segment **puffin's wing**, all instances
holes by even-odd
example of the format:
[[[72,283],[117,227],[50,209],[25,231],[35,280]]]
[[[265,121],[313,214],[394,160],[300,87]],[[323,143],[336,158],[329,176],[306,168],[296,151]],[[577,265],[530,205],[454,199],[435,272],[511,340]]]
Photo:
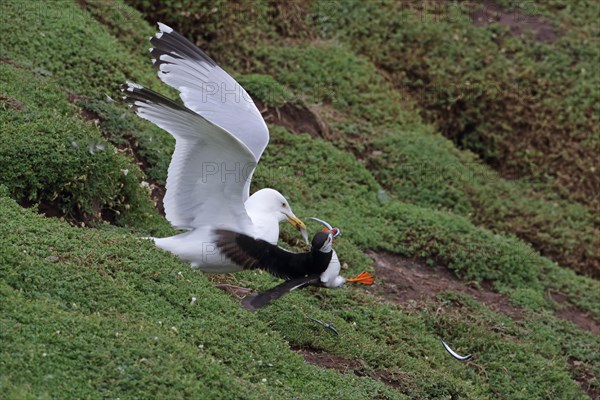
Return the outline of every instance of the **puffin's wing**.
[[[176,228],[187,229],[216,225],[215,221],[222,225],[243,230],[252,223],[244,207],[244,197],[245,185],[256,165],[254,157],[248,148],[235,137],[203,117],[159,94],[134,83],[128,83],[123,90],[126,100],[130,102],[137,115],[152,122],[174,136],[176,140],[175,150],[169,167],[164,202],[166,217]]]
[[[294,253],[281,248],[266,241],[253,238],[244,234],[222,229],[215,230],[216,238],[216,244],[222,254],[228,257],[231,261],[245,269],[261,269],[267,271],[273,275],[286,280],[291,279],[301,278],[305,276],[307,271],[307,266],[311,259],[310,253]]]
[[[316,284],[320,282],[319,274],[315,274],[303,277],[286,281],[266,291],[256,294],[250,295],[244,298],[242,305],[246,308],[253,311],[263,307],[278,299],[293,290],[305,287],[312,284]]]
[[[158,23],[160,31],[150,40],[154,47],[150,50],[153,57],[154,65],[159,69],[158,76],[163,82],[178,90],[185,106],[232,134],[249,148],[257,162],[268,143],[269,137],[268,129],[262,116],[249,95],[237,82],[194,44],[165,24]]]

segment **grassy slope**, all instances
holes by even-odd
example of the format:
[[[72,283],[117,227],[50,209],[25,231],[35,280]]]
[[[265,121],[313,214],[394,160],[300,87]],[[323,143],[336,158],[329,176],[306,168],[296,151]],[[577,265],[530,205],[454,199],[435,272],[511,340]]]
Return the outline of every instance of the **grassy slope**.
[[[324,2],[317,7],[317,17],[326,36],[350,43],[355,51],[365,55],[376,65],[388,73],[393,85],[415,96],[425,118],[436,123],[440,131],[463,147],[475,151],[510,175],[549,183],[564,196],[597,208],[597,179],[595,157],[599,147],[598,93],[595,89],[600,76],[592,71],[599,60],[594,35],[594,23],[600,15],[600,7],[594,1],[582,1],[575,7],[566,7],[567,3],[531,2],[517,6],[509,1],[500,2],[503,6],[487,2],[483,6],[473,3],[440,5],[435,2],[404,3],[385,1],[379,4],[359,2],[348,4]],[[529,23],[543,24],[545,28],[556,32],[554,40],[536,41],[530,32],[515,36],[508,27],[496,24],[480,27],[472,23],[471,16],[480,11],[491,17],[503,7],[509,17],[514,17],[521,28]]]
[[[508,116],[495,111],[499,107],[516,102],[510,97],[516,77],[500,75],[489,80],[484,74],[507,70],[504,55],[486,69],[479,65],[480,54],[495,46],[495,27],[474,28],[465,12],[448,22],[443,18],[435,23],[412,14],[410,6],[399,6],[402,12],[394,8],[399,2],[386,2],[379,6],[371,2],[314,2],[313,6],[276,7],[224,4],[207,12],[207,4],[199,3],[187,13],[181,13],[178,3],[163,3],[158,11],[148,0],[131,1],[145,9],[153,20],[168,13],[170,25],[194,37],[222,63],[241,72],[266,73],[290,89],[294,97],[319,106],[326,105],[337,112],[330,122],[340,137],[338,143],[363,159],[377,180],[400,199],[431,208],[448,209],[469,217],[475,223],[497,231],[513,233],[529,242],[544,255],[579,272],[600,276],[600,223],[592,201],[596,196],[593,171],[599,128],[592,112],[588,129],[577,123],[594,103],[590,103],[587,89],[597,78],[593,74],[587,79],[572,79],[581,89],[569,91],[571,102],[586,103],[571,115],[571,127],[560,127],[581,136],[581,162],[560,141],[566,134],[549,131],[552,150],[521,149],[503,157],[511,157],[524,180],[508,181],[482,165],[473,153],[457,151],[451,142],[435,132],[435,128],[423,122],[419,115],[435,122],[420,101],[424,101],[435,110],[446,110],[451,99],[460,96],[464,87],[456,83],[456,77],[471,71],[474,81],[484,85],[485,100],[468,95],[464,113],[454,110],[453,117],[468,120],[453,123],[477,125],[472,141],[488,144],[480,137],[500,135],[506,143],[530,143],[521,137],[520,128],[511,128],[516,116],[537,121],[538,115],[508,108]],[[568,189],[571,183],[549,178],[553,173],[540,157],[518,156],[519,151],[538,154],[545,152],[571,166],[585,169],[585,173],[564,171],[561,176],[581,176],[585,181],[576,189]],[[538,57],[528,41],[512,38],[520,61],[516,74],[536,67],[530,60]],[[577,44],[570,35],[560,47],[552,48],[539,44],[545,52],[557,53],[541,67],[539,73],[549,74],[553,58],[568,59]],[[433,76],[419,79],[402,75],[425,62],[432,64],[426,70]],[[594,52],[582,51],[582,62],[594,65]],[[584,204],[566,199],[565,191],[585,199]],[[448,32],[458,32],[468,41],[456,43]],[[546,102],[521,96],[519,102],[541,104]],[[548,111],[551,115],[565,115],[561,108]],[[590,35],[586,29],[573,27],[574,32]],[[550,75],[547,79],[558,84],[564,81]],[[538,84],[519,80],[528,89]],[[436,92],[446,87],[448,99]],[[564,89],[552,87],[552,92],[563,93]],[[446,63],[447,51],[455,58]],[[552,107],[562,107],[563,103],[553,102]],[[423,80],[432,84],[419,86]],[[495,146],[485,144],[490,152]]]
[[[305,364],[300,357],[290,352],[281,337],[212,286],[203,276],[195,274],[166,254],[155,250],[151,244],[122,233],[74,228],[55,220],[47,220],[21,208],[3,196],[1,205],[2,231],[2,313],[2,391],[37,396],[83,398],[102,393],[110,397],[157,397],[184,398],[190,395],[224,397],[235,393],[248,398],[264,398],[269,396],[300,395],[309,381],[315,381],[319,391],[334,396],[338,389],[348,398],[363,398],[371,391],[390,392],[381,384],[352,376],[343,376]],[[190,305],[192,295],[198,298],[198,304]],[[263,377],[270,384],[262,384]]]
[[[598,266],[599,232],[592,213],[583,206],[540,193],[524,182],[510,182],[503,179],[495,172],[484,166],[470,153],[457,151],[450,141],[433,132],[430,127],[411,118],[402,107],[402,97],[387,84],[365,60],[354,55],[346,48],[330,42],[317,44],[305,49],[303,45],[269,48],[264,51],[269,71],[284,83],[299,91],[319,94],[318,102],[328,102],[351,118],[334,124],[346,137],[346,142],[364,161],[377,180],[401,200],[431,208],[448,210],[468,217],[474,222],[498,231],[513,233],[529,241],[541,252],[574,269],[595,274]],[[328,93],[336,93],[332,99],[326,98]],[[352,84],[357,88],[355,93],[351,88]]]
[[[462,147],[476,152],[507,175],[522,179],[523,183],[515,192],[512,186],[492,175],[483,173],[465,157],[457,158],[444,149],[438,154],[406,154],[411,148],[420,152],[438,147],[431,143],[410,146],[407,150],[389,151],[393,147],[408,148],[398,132],[374,141],[373,148],[383,151],[383,156],[374,157],[374,172],[380,181],[400,194],[408,193],[422,202],[432,200],[463,214],[471,214],[474,222],[499,230],[512,232],[530,242],[544,254],[578,271],[600,276],[598,204],[597,154],[600,147],[597,88],[600,76],[593,72],[598,61],[597,43],[592,39],[594,22],[600,14],[600,7],[594,2],[581,2],[578,7],[570,8],[544,2],[528,3],[521,20],[543,16],[546,21],[564,34],[554,43],[537,42],[526,35],[515,37],[496,24],[477,28],[468,17],[478,9],[475,3],[441,5],[435,2],[402,3],[393,1],[380,4],[365,2],[338,3],[322,2],[314,8],[324,37],[336,39],[364,56],[385,73],[398,94],[413,98],[419,105],[417,110],[426,120],[436,124],[438,130]],[[430,197],[438,173],[446,181],[443,187],[459,191]],[[405,174],[420,175],[419,190],[427,190],[414,196],[411,180],[402,178]],[[484,9],[490,15],[500,8],[488,5]],[[388,169],[395,169],[393,176],[384,175]],[[508,8],[513,15],[520,9]],[[418,168],[426,173],[415,172],[410,169]]]
[[[0,387],[13,397],[91,397],[99,391],[111,397],[184,397],[206,393],[229,398],[234,394],[252,398],[304,396],[312,389],[320,397],[366,398],[438,397],[485,398],[500,393],[507,397],[578,398],[582,395],[566,365],[569,356],[581,362],[579,370],[599,375],[598,338],[552,316],[555,305],[547,297],[548,290],[566,292],[576,305],[600,317],[599,283],[575,274],[542,257],[518,239],[473,226],[466,212],[448,212],[427,198],[419,180],[408,190],[391,191],[386,196],[376,178],[388,183],[349,154],[324,141],[273,128],[272,143],[257,174],[257,186],[271,185],[287,193],[298,215],[320,215],[332,221],[344,221],[345,238],[338,244],[340,256],[350,264],[351,274],[371,265],[359,249],[380,248],[446,265],[466,279],[488,280],[523,308],[527,318],[515,322],[462,295],[448,293],[429,306],[418,310],[388,304],[361,288],[315,293],[295,293],[257,314],[246,313],[225,294],[215,290],[207,278],[121,229],[106,227],[80,229],[36,215],[12,202],[20,177],[5,181],[0,204],[0,276],[2,300]],[[13,3],[3,6],[3,17],[14,21],[11,33],[4,32],[2,55],[17,65],[2,63],[2,125],[12,127],[10,141],[18,149],[42,145],[18,135],[35,137],[32,120],[68,143],[74,131],[86,131],[86,137],[100,138],[100,132],[118,146],[124,129],[138,141],[156,181],[162,180],[170,143],[161,132],[130,119],[119,106],[101,101],[106,93],[115,98],[117,87],[125,78],[155,85],[154,75],[136,44],[152,32],[135,12],[120,4],[91,6],[95,20],[71,3],[49,5],[44,19],[39,9]],[[377,91],[363,90],[379,79],[368,74],[364,81],[335,82],[338,95],[331,101],[346,118],[335,127],[352,147],[360,144],[352,139],[373,128],[374,122],[364,118],[378,106]],[[318,45],[304,52],[298,48],[271,48],[263,54],[264,69],[297,93],[307,79],[283,62],[337,54],[326,68],[334,71],[341,56],[347,58],[345,70],[370,64],[333,44]],[[290,351],[287,343],[318,349],[363,363],[366,372],[385,371],[396,376],[397,391],[374,379],[312,367]],[[407,112],[400,101],[388,115],[414,129],[400,141],[435,148],[463,168],[466,160],[483,169],[475,160],[455,150]],[[463,366],[450,360],[435,339],[441,335],[459,348],[476,352],[478,361]],[[79,107],[105,111],[99,129],[81,120],[76,108],[64,100],[68,90],[84,97]],[[163,221],[148,214],[121,221],[125,228],[144,233],[166,231]],[[232,279],[259,290],[275,282],[267,275],[244,273]],[[311,324],[306,315],[332,322],[343,334],[337,338]],[[121,154],[106,161],[114,174],[133,161]],[[135,192],[129,202],[149,202],[144,192]],[[462,186],[448,186],[459,201],[464,195]],[[27,82],[45,89],[31,96]],[[384,142],[389,127],[375,126]],[[33,164],[31,175],[38,178],[45,172]],[[375,96],[371,109],[362,96]],[[58,187],[61,194],[70,194],[69,185]],[[40,164],[47,162],[47,154],[37,154]],[[493,328],[500,323],[507,328],[500,333]],[[14,158],[11,165],[22,165],[24,159]],[[195,306],[189,304],[191,296],[199,297]],[[437,190],[430,197],[445,198]],[[0,160],[10,153],[4,147]],[[518,194],[519,186],[506,189]],[[311,76],[323,74],[317,67]]]

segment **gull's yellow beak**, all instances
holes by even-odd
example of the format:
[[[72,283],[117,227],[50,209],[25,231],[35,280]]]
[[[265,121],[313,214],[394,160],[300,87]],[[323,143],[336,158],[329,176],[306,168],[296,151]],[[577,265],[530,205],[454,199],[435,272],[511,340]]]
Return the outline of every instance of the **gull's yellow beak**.
[[[304,239],[307,244],[309,243],[307,231],[305,223],[298,218],[292,213],[285,213],[286,216],[289,223],[295,227],[302,235]]]

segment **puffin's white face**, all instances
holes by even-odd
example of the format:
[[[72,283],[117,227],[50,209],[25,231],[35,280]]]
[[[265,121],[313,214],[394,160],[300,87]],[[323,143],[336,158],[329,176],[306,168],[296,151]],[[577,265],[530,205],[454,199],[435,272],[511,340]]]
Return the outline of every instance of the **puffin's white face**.
[[[332,251],[333,238],[333,234],[329,233],[327,238],[324,244],[321,248],[320,251],[324,253],[328,253]]]
[[[322,231],[317,233],[313,239],[312,244],[312,249],[317,250],[324,253],[328,253],[332,251],[333,235],[330,231]]]

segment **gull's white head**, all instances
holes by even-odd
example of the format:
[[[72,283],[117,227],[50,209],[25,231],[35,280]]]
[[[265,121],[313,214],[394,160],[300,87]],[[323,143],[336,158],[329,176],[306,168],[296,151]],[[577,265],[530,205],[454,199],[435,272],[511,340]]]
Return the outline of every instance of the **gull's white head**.
[[[258,191],[248,198],[245,204],[247,210],[251,209],[256,212],[273,215],[279,222],[287,221],[300,231],[306,242],[308,243],[308,238],[305,224],[298,218],[294,214],[286,198],[280,193],[274,189],[266,188]]]

